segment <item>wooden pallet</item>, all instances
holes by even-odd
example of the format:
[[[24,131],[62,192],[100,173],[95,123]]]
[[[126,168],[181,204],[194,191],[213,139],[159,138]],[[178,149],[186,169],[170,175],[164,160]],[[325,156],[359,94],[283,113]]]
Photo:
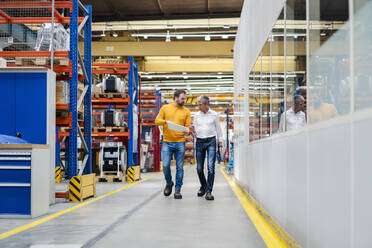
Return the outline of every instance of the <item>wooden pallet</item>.
[[[44,57],[38,58],[28,58],[16,57],[15,60],[15,64],[18,66],[34,65],[41,66],[47,66],[51,64],[51,59],[49,58],[42,58]],[[54,60],[54,65],[67,66],[69,65],[70,61],[68,58],[61,58],[55,57]]]
[[[126,180],[126,176],[122,173],[119,175],[121,176],[117,176],[116,172],[115,174],[109,175],[111,174],[107,174],[102,176],[96,176],[96,182],[106,182],[110,183],[117,182],[125,182]]]
[[[155,96],[155,92],[149,93],[151,92],[141,92],[141,95],[146,96]]]
[[[107,99],[116,98],[127,98],[127,93],[93,93],[92,98],[109,98]]]
[[[93,132],[107,132],[105,133],[110,132],[125,132],[126,127],[93,127]]]

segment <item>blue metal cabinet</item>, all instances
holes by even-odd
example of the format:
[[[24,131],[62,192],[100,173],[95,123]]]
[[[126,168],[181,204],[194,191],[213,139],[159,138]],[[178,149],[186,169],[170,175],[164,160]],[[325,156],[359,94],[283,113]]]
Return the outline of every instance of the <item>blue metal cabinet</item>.
[[[18,133],[22,134],[23,139],[35,144],[47,144],[47,90],[47,78],[46,73],[36,72],[17,72],[13,73],[1,73],[0,76],[1,98],[0,111],[3,121],[1,121],[0,128],[0,133],[7,135],[14,136]]]
[[[36,217],[48,212],[49,206],[49,188],[44,186],[49,184],[49,176],[50,172],[49,159],[50,151],[49,146],[45,145],[17,144],[0,144],[0,217]]]
[[[54,172],[55,158],[55,103],[55,73],[46,68],[0,68],[0,75],[0,134],[15,136],[19,132],[23,139],[33,144],[49,144],[51,151],[49,165]],[[50,177],[51,181],[50,186],[50,203],[55,203],[55,195],[54,174],[51,172]]]
[[[48,84],[46,72],[41,73],[33,72],[23,72],[15,74],[15,96],[16,100],[15,111],[16,132],[22,133],[22,138],[34,144],[47,144],[47,90]]]
[[[16,132],[15,127],[15,101],[16,103],[15,96],[15,73],[2,73],[0,77],[0,97],[1,101],[0,108],[0,119],[1,123],[0,128],[0,134],[6,134],[10,135],[15,136]]]

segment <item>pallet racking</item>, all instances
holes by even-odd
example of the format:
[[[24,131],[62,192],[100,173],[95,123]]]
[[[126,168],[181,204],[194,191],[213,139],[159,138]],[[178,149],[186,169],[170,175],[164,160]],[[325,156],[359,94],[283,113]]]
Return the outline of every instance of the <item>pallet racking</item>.
[[[155,119],[160,110],[162,105],[161,94],[158,90],[154,89],[144,89],[140,88],[139,100],[140,118],[140,123],[141,129],[140,133],[142,133],[144,129],[148,129],[152,131],[153,136],[152,145],[152,149],[148,151],[154,153],[154,162],[153,171],[160,171],[160,157],[161,159],[160,152],[161,148],[160,137],[160,133],[159,129],[155,124]],[[154,103],[148,103],[143,101],[150,101]]]
[[[66,119],[57,121],[57,125],[69,125],[70,129],[68,137],[67,150],[66,171],[69,179],[78,174],[91,173],[91,85],[92,81],[91,72],[91,48],[92,8],[90,5],[84,5],[77,0],[59,1],[51,1],[12,1],[0,2],[0,24],[9,24],[9,34],[12,38],[12,31],[17,28],[27,29],[30,33],[35,32],[27,26],[36,24],[51,23],[53,33],[54,23],[68,24],[70,31],[70,47],[69,51],[54,51],[53,44],[50,51],[35,51],[30,48],[22,47],[15,50],[17,51],[0,51],[0,57],[7,58],[50,58],[50,65],[45,65],[58,74],[57,80],[65,80],[69,82],[69,105],[57,106],[57,109],[68,109],[70,116]],[[77,144],[78,134],[82,141],[84,149],[84,155],[82,167],[78,173],[78,151]],[[84,104],[84,128],[86,132],[82,133],[80,126],[78,124],[78,109],[81,104]],[[68,58],[69,61],[67,65],[54,65],[54,58]],[[79,99],[77,99],[77,92],[79,80],[84,82],[84,88],[83,93]],[[78,41],[80,35],[84,40],[84,61],[78,46]],[[56,166],[59,166],[59,149],[56,152]],[[46,15],[41,11],[49,11],[50,15]],[[9,63],[8,66],[18,66],[15,64]],[[19,17],[20,13],[29,16],[25,16]],[[84,16],[79,16],[79,10]],[[79,65],[81,72],[79,76]],[[27,41],[27,37],[23,40]]]
[[[110,74],[113,75],[121,75],[123,76],[128,75],[128,88],[125,93],[127,94],[126,97],[103,98],[101,97],[96,98],[96,97],[92,99],[92,109],[106,109],[113,105],[117,109],[121,109],[123,113],[127,119],[128,123],[128,132],[93,132],[91,137],[98,137],[102,138],[113,137],[124,137],[128,138],[128,168],[137,165],[136,153],[134,151],[134,127],[134,105],[138,105],[138,88],[139,84],[138,69],[138,64],[134,62],[133,57],[129,57],[129,63],[112,64],[92,63],[93,70],[91,71],[96,75]],[[119,95],[121,94],[112,93],[111,96]]]

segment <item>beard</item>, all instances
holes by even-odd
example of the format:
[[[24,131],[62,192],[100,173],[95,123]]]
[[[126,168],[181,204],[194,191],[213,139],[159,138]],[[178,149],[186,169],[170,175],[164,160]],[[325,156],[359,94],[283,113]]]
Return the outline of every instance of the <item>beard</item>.
[[[185,103],[183,102],[178,102],[176,103],[180,106],[184,106]]]

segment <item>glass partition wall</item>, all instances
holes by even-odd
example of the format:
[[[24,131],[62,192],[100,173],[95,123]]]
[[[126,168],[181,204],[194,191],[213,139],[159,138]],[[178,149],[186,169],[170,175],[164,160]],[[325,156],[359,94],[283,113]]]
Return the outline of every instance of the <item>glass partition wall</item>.
[[[372,24],[368,14],[372,12],[372,0],[287,0],[256,60],[255,65],[251,68],[246,83],[245,94],[249,116],[249,138],[250,142],[288,131],[300,128],[308,124],[316,123],[343,116],[372,107]],[[240,97],[244,95],[242,91]]]

